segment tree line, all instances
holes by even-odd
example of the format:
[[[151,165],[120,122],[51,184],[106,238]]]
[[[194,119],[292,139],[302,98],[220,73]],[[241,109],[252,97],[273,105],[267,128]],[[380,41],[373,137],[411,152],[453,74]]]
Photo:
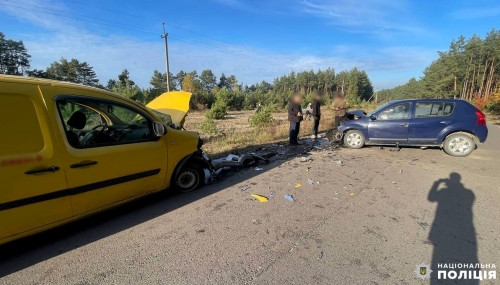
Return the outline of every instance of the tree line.
[[[406,84],[390,89],[380,90],[377,95],[381,100],[385,100],[409,98],[458,98],[474,102],[478,105],[488,102],[495,104],[500,98],[500,31],[492,29],[483,40],[478,34],[466,39],[463,35],[452,41],[447,51],[440,51],[438,59],[434,61],[424,70],[423,75],[420,79],[412,78]]]
[[[263,81],[250,85],[240,83],[234,74],[228,76],[223,73],[218,77],[209,69],[202,70],[200,74],[196,71],[186,72],[181,70],[176,74],[170,74],[169,78],[170,90],[181,90],[193,93],[191,106],[198,109],[211,108],[220,97],[228,109],[240,110],[245,109],[254,109],[258,103],[271,107],[276,110],[282,110],[288,103],[290,95],[294,92],[301,92],[308,103],[317,91],[325,92],[327,103],[330,103],[337,92],[343,92],[352,103],[370,100],[373,94],[373,88],[366,72],[355,68],[348,71],[342,71],[336,74],[332,67],[325,70],[294,72],[278,77],[272,82]],[[137,85],[130,77],[129,71],[125,69],[114,79],[109,79],[106,84],[100,83],[98,77],[90,64],[76,59],[61,59],[52,63],[44,69],[30,69],[30,56],[22,41],[6,39],[4,34],[0,32],[0,74],[20,75],[58,80],[91,86],[108,90],[145,104],[167,91],[167,74],[154,69],[149,88],[143,88]]]

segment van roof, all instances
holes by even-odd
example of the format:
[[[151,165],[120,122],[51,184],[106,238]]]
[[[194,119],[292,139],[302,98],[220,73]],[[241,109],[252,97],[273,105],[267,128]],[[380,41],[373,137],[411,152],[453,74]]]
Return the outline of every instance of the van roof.
[[[111,92],[103,89],[98,88],[85,85],[68,82],[39,78],[22,76],[6,75],[0,74],[0,82],[14,83],[27,84],[40,85],[60,87],[65,87],[78,89],[82,90],[89,91],[104,93],[107,95],[124,100],[128,101],[131,103],[144,107],[144,106],[130,99]]]

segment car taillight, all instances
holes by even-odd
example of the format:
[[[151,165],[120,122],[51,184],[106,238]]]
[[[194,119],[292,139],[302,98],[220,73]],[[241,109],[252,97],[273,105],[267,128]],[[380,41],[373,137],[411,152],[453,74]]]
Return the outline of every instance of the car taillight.
[[[476,113],[477,119],[477,125],[486,125],[486,116],[480,111],[478,110],[474,113]]]

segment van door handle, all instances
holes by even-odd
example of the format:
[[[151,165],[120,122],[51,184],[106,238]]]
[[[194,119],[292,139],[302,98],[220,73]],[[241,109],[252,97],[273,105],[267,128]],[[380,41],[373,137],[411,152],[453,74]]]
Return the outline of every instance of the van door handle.
[[[403,123],[401,124],[400,125],[400,126],[407,127],[408,127],[408,124],[407,123]]]
[[[36,169],[30,170],[25,172],[25,174],[29,175],[42,173],[49,172],[55,172],[61,169],[57,166],[52,166],[47,168],[41,169]]]
[[[70,165],[70,168],[78,168],[83,167],[90,166],[98,164],[98,162],[96,161],[84,161],[74,164]]]
[[[448,124],[452,122],[448,121],[442,121],[439,123],[444,124]]]

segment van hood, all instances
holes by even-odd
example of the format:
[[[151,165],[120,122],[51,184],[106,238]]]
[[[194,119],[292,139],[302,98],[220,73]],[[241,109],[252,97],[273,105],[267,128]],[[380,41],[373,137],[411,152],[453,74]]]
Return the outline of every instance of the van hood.
[[[189,107],[190,99],[193,93],[181,91],[172,91],[163,93],[148,104],[146,106],[154,110],[159,112],[170,116],[173,123],[177,126],[183,126],[187,112],[189,111]]]

